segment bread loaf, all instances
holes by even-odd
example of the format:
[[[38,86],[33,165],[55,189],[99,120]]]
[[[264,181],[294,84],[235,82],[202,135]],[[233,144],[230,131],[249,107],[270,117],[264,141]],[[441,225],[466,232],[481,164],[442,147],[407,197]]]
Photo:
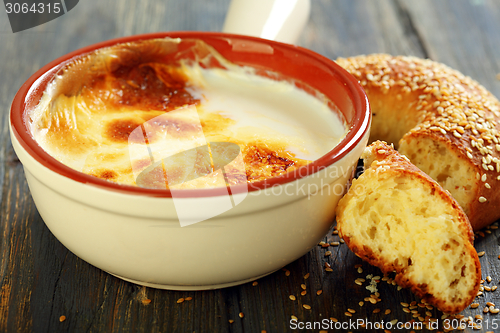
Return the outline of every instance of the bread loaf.
[[[410,57],[377,54],[344,59],[340,58],[336,62],[358,79],[366,92],[372,109],[373,118],[371,130],[371,140],[382,140],[392,143],[418,167],[449,191],[466,213],[474,230],[478,230],[500,218],[500,146],[500,102],[482,86],[470,78],[442,64],[433,61]]]

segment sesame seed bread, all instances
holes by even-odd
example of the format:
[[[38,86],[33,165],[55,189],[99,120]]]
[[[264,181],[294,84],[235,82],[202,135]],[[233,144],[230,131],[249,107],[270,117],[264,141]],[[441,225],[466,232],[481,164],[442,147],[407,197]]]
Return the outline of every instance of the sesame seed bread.
[[[473,234],[466,215],[455,200],[442,187],[387,144],[378,141],[367,147],[362,157],[365,164],[365,171],[359,178],[354,180],[348,192],[340,201],[337,207],[337,227],[345,242],[354,253],[371,264],[378,267],[385,273],[396,272],[395,280],[400,286],[409,288],[425,302],[432,304],[445,313],[458,313],[467,307],[473,300],[479,289],[481,277],[481,269],[477,253],[473,246]]]
[[[419,168],[430,176],[451,193],[466,213],[474,230],[479,230],[500,218],[500,167],[500,102],[483,87],[470,78],[442,64],[433,61],[410,57],[375,54],[371,55],[337,59],[337,63],[343,67],[357,78],[365,90],[371,105],[373,117],[371,131],[371,139],[391,142]]]

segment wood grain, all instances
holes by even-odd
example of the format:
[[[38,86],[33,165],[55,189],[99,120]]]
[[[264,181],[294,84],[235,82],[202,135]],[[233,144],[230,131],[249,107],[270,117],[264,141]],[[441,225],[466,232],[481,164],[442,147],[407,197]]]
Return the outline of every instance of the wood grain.
[[[289,332],[291,315],[302,321],[319,321],[332,317],[342,320],[368,318],[373,322],[397,319],[402,322],[410,321],[412,316],[402,311],[401,302],[417,301],[411,293],[382,281],[377,284],[381,302],[375,304],[365,301],[363,307],[358,304],[371,294],[366,288],[367,282],[360,286],[353,281],[368,274],[381,275],[378,270],[362,262],[343,244],[326,248],[318,247],[285,268],[257,281],[256,285],[248,284],[214,291],[192,292],[168,291],[142,287],[118,279],[86,263],[71,253],[55,238],[42,221],[31,198],[22,168],[11,147],[8,130],[8,112],[11,101],[20,85],[41,66],[68,52],[92,43],[125,35],[167,30],[220,30],[229,1],[175,0],[157,1],[114,0],[110,1],[82,1],[71,11],[56,20],[35,28],[14,34],[10,30],[5,12],[0,9],[0,103],[2,115],[0,119],[0,199],[0,332],[262,332]],[[299,44],[331,58],[379,52],[420,56],[443,62],[473,77],[496,95],[500,97],[500,81],[495,78],[500,71],[500,7],[496,0],[424,0],[420,1],[402,0],[312,0],[311,17]],[[493,279],[489,286],[499,284],[500,272],[498,229],[484,231],[475,243],[477,250],[486,252],[481,261],[484,277],[490,275]],[[462,313],[466,316],[480,314],[487,301],[500,304],[500,291],[486,293],[478,299],[479,309],[467,309]],[[324,238],[326,242],[339,241],[339,237],[331,233]],[[349,308],[356,311],[350,318],[344,314]],[[440,318],[442,314],[431,309],[433,317]],[[325,271],[325,262],[331,266],[332,272]],[[301,284],[306,285],[306,294],[302,296]],[[176,303],[181,297],[193,300]],[[380,313],[373,314],[374,309],[381,309]],[[358,274],[358,265],[364,271]],[[200,261],[204,253],[200,248]],[[498,318],[488,314],[485,318]]]

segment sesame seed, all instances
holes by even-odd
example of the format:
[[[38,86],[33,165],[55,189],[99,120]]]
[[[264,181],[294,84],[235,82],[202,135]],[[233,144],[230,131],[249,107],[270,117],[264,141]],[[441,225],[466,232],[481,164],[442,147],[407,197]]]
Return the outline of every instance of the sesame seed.
[[[322,294],[324,292],[322,290],[318,290],[316,293],[318,296]]]
[[[142,299],[142,304],[145,305],[147,305],[151,303],[151,299],[144,299],[143,301]]]
[[[484,185],[487,189],[491,189],[491,185],[490,187],[489,183],[485,183]]]
[[[487,276],[486,279],[486,280],[489,284],[492,280],[491,276]]]
[[[305,276],[304,274],[304,279],[308,279],[310,275],[308,272]]]
[[[252,286],[257,286],[258,284],[257,280],[256,282],[255,280],[252,284]]]
[[[338,319],[333,317],[330,317],[330,320],[334,322],[338,322]]]
[[[362,267],[358,267],[357,272],[361,274],[362,272],[363,274],[363,270]]]
[[[489,311],[491,312],[489,313],[496,314],[500,312],[500,309],[496,308]]]
[[[481,203],[483,203],[487,201],[487,199],[486,198],[481,196],[482,197],[479,197],[478,201]]]
[[[59,321],[62,322],[66,320],[66,316],[63,315],[59,317]]]
[[[178,305],[180,303],[182,303],[184,302],[184,298],[179,298],[177,301]]]
[[[361,308],[364,304],[364,303],[365,302],[361,301],[358,303]]]
[[[307,291],[305,290],[303,290],[300,294],[303,296],[307,294]]]
[[[488,302],[485,304],[491,307],[494,307],[495,305],[495,304],[491,302]]]
[[[345,315],[351,317],[352,317],[352,314],[349,312],[345,312]]]
[[[192,297],[187,297],[186,296],[185,301],[189,301],[192,300]]]
[[[234,320],[230,319],[228,320],[230,324],[234,323]]]
[[[481,257],[485,255],[485,251],[482,251],[477,253],[479,257]]]
[[[296,299],[297,298],[293,295],[291,295],[289,296],[290,300],[295,301]]]
[[[478,308],[479,307],[479,303],[473,303],[469,306],[473,309]]]
[[[291,314],[291,319],[298,320],[298,318],[296,316],[292,315]]]
[[[243,318],[244,317],[244,313],[242,312],[240,312],[239,315],[240,318]]]
[[[482,182],[486,182],[487,178],[487,176],[488,175],[484,174],[481,176],[481,180]]]
[[[332,254],[332,252],[330,251],[326,251],[324,255],[326,257],[333,255]]]
[[[353,314],[357,312],[353,309],[348,308],[348,312],[353,313]]]
[[[381,312],[381,309],[379,308],[377,308],[373,310],[374,315],[375,314]]]

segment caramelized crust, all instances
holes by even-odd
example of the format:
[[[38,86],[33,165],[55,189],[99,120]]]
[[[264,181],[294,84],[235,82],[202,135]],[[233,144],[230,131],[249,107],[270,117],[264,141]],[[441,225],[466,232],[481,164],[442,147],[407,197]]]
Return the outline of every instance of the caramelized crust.
[[[474,230],[478,230],[500,218],[500,191],[500,102],[483,87],[470,78],[444,65],[428,60],[410,57],[376,54],[345,59],[341,58],[336,61],[357,78],[365,89],[371,105],[373,116],[371,135],[372,140],[382,140],[394,143],[400,152],[408,156],[415,165],[432,177],[451,193],[468,216]]]
[[[38,142],[55,157],[68,166],[93,176],[118,183],[156,188],[166,188],[189,181],[194,182],[186,188],[216,187],[258,181],[277,176],[309,162],[295,157],[291,152],[287,151],[285,139],[267,140],[251,133],[244,138],[227,129],[237,121],[217,112],[205,112],[202,104],[203,96],[202,87],[193,85],[185,73],[186,64],[175,59],[177,52],[171,52],[173,47],[180,47],[175,40],[154,40],[115,46],[97,51],[74,60],[61,70],[50,84],[35,112],[31,114],[32,129],[43,142]],[[243,155],[243,161],[230,163],[237,156],[220,141],[236,144]],[[173,151],[161,154],[169,146],[185,147],[185,152]],[[132,156],[129,145],[143,146],[142,152]],[[211,154],[206,150],[208,142],[218,142]],[[226,173],[221,181],[223,172],[218,170],[225,167],[235,172]],[[193,111],[187,116],[180,112],[186,109]],[[171,156],[170,160],[159,163],[165,156]],[[206,177],[213,172],[204,182],[195,178]],[[170,178],[170,184],[166,181],[167,171]],[[200,54],[205,56],[207,50],[203,49]],[[150,154],[144,154],[147,145]],[[142,174],[146,170],[151,174]]]
[[[474,300],[480,286],[481,272],[478,256],[473,246],[473,233],[467,217],[452,196],[433,180],[387,144],[377,141],[367,148],[363,156],[366,170],[352,185],[348,192],[340,201],[337,207],[337,224],[339,232],[351,250],[364,260],[378,267],[385,273],[396,273],[395,281],[401,286],[409,288],[425,302],[430,303],[446,313],[457,313],[463,310]]]

